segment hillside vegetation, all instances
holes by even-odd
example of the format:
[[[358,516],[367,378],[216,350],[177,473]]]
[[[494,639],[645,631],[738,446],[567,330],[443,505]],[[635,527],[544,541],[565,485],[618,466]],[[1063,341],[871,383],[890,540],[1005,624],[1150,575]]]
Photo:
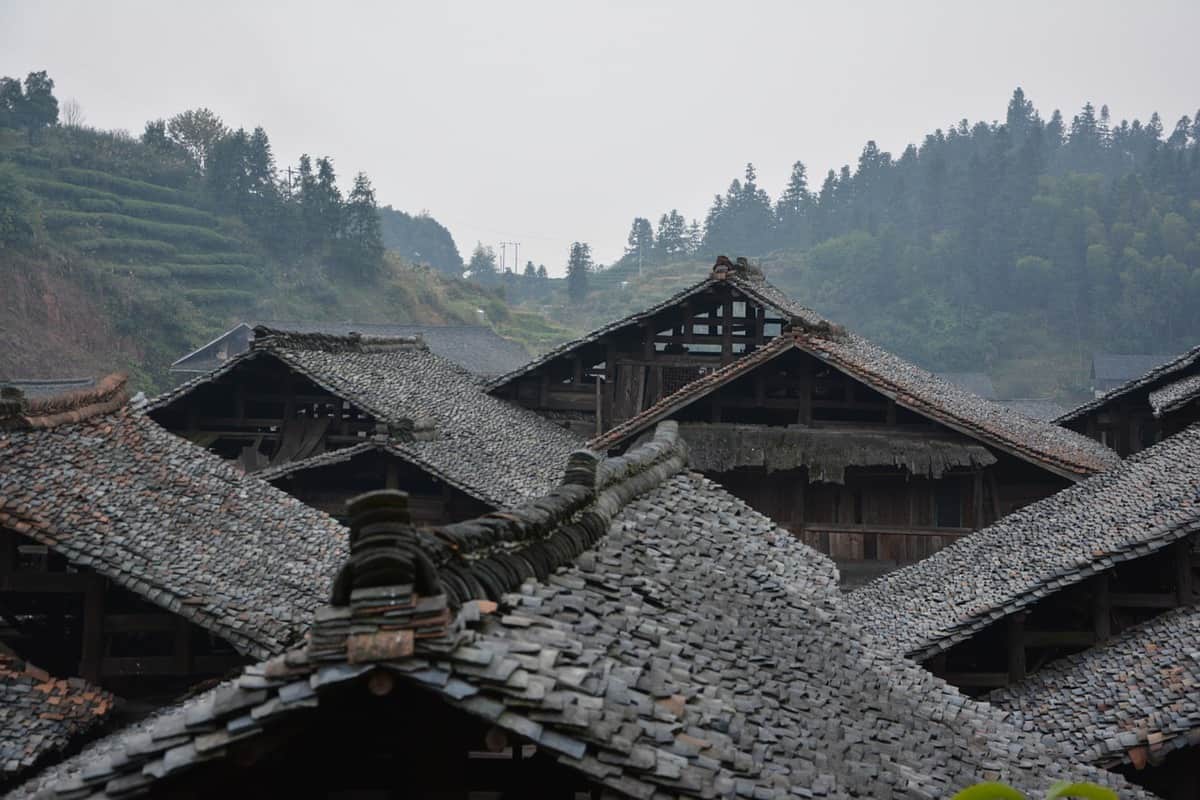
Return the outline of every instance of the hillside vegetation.
[[[807,305],[866,334],[887,347],[935,370],[989,370],[1003,396],[1048,396],[1076,400],[1086,387],[1092,352],[1172,353],[1200,343],[1200,120],[1183,117],[1168,132],[1156,114],[1147,122],[1113,120],[1107,107],[1085,106],[1069,122],[1056,110],[1046,120],[1018,88],[1001,122],[962,122],[930,134],[896,158],[868,141],[856,166],[829,172],[816,190],[810,188],[804,164],[797,161],[782,196],[773,200],[760,186],[753,166],[715,198],[704,222],[688,222],[674,209],[654,223],[639,217],[632,222],[626,256],[608,269],[583,273],[573,293],[560,290],[546,308],[548,314],[589,324],[617,315],[700,278],[717,254],[752,257],[763,265],[770,279]]]
[[[454,244],[437,238],[438,224],[428,217],[392,219],[391,235],[404,234],[404,223],[433,235],[441,247],[438,257],[452,262],[440,270],[414,263],[385,250],[372,188],[361,173],[350,196],[343,202],[327,158],[301,169],[300,185],[293,187],[279,181],[264,132],[219,130],[198,155],[170,139],[168,123],[151,122],[142,138],[76,126],[0,127],[0,271],[7,289],[0,303],[0,377],[61,377],[118,368],[131,370],[137,386],[154,392],[171,384],[167,368],[172,361],[243,319],[279,318],[373,322],[484,323],[537,351],[563,339],[568,332],[527,311],[510,311],[502,293],[453,277]]]

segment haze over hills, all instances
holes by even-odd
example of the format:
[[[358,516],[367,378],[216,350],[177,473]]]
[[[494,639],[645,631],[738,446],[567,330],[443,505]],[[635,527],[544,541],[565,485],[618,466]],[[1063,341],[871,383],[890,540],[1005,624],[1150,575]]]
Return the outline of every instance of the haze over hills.
[[[634,218],[625,256],[609,269],[587,275],[588,291],[577,290],[578,304],[549,312],[558,318],[595,323],[641,306],[695,279],[719,252],[760,260],[772,281],[803,302],[931,369],[991,371],[1003,396],[1077,396],[1085,388],[1091,352],[1172,353],[1200,341],[1200,136],[1200,119],[1117,121],[1106,106],[1087,104],[1069,120],[1057,110],[1045,115],[1017,88],[1000,123],[962,121],[949,130],[936,130],[896,157],[867,142],[857,163],[812,181],[799,161],[782,196],[772,199],[760,187],[752,164],[715,198],[704,222],[689,222],[673,209],[656,220]]]
[[[204,108],[148,123],[141,138],[87,128],[60,116],[50,77],[34,72],[22,83],[6,78],[0,118],[0,263],[6,288],[0,312],[0,329],[7,344],[0,358],[0,376],[62,377],[119,368],[132,370],[137,386],[152,390],[169,384],[165,367],[177,358],[243,318],[274,318],[369,322],[484,323],[536,350],[566,334],[531,314],[511,311],[499,291],[461,280],[462,260],[448,232],[427,214],[412,217],[376,203],[369,179],[360,173],[344,198],[331,162],[304,156],[296,170],[277,170],[265,130],[231,129]]]

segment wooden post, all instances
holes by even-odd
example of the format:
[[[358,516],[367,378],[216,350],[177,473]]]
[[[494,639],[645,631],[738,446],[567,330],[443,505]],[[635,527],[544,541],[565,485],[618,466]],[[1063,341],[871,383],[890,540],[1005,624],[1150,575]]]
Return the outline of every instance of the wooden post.
[[[1092,579],[1092,604],[1094,633],[1098,644],[1107,640],[1111,637],[1111,614],[1110,577],[1108,572],[1103,572]]]
[[[973,477],[973,530],[980,530],[983,526],[983,477],[982,470],[976,470]]]
[[[732,333],[733,301],[731,297],[725,300],[722,312],[722,342],[721,361],[722,365],[728,364],[733,360],[732,345]]]
[[[1193,595],[1191,560],[1192,548],[1190,540],[1185,538],[1172,545],[1172,554],[1175,565],[1175,583],[1178,605],[1187,605],[1192,603]]]
[[[192,664],[191,624],[182,617],[176,616],[175,621],[173,652],[173,668],[176,673],[183,675],[189,674],[193,671]]]
[[[601,376],[597,374],[594,378],[595,384],[595,435],[599,436],[603,431],[603,409],[601,383]]]
[[[807,364],[802,367],[799,375],[798,423],[805,426],[812,426],[812,392],[813,382],[811,366]]]
[[[89,572],[84,598],[80,676],[89,681],[98,682],[100,678],[100,668],[103,651],[104,632],[103,627],[106,580],[93,572]]]
[[[1024,625],[1026,616],[1026,612],[1017,612],[1009,616],[1007,623],[1007,658],[1008,680],[1010,684],[1014,684],[1024,679],[1026,672],[1026,658],[1024,640]]]

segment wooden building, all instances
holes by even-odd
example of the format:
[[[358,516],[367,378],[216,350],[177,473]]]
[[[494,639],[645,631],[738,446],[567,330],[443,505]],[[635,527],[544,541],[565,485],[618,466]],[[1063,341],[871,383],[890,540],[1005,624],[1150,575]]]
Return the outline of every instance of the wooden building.
[[[692,465],[837,562],[848,584],[927,556],[968,533],[1119,462],[1115,453],[1077,434],[1018,414],[963,390],[880,349],[848,331],[793,308],[781,331],[723,366],[716,367],[591,440],[592,448],[617,452],[662,419],[677,420],[691,449]],[[779,296],[760,279],[744,276],[732,281],[737,287],[756,285],[761,296]]]
[[[29,399],[8,388],[0,399],[0,635],[6,648],[55,675],[79,677],[145,709],[249,662],[281,651],[301,634],[346,546],[344,530],[332,520],[263,483],[246,479],[232,466],[167,432],[126,404],[123,376],[110,376],[91,388],[63,396]]]
[[[905,567],[848,594],[849,606],[891,646],[967,692],[980,694],[1002,686],[1017,685],[1062,657],[1111,641],[1113,637],[1173,609],[1196,603],[1200,562],[1200,426],[1192,426],[1114,469],[1028,507],[918,563]]]
[[[1134,379],[1109,389],[1097,398],[1057,418],[1055,423],[1100,441],[1125,456],[1138,452],[1200,420],[1200,345],[1175,358],[1160,363]]]
[[[1166,800],[1194,800],[1200,796],[1200,660],[1196,656],[1196,643],[1200,638],[1200,609],[1191,604],[1130,628],[1114,639],[1058,661],[1018,685],[995,691],[986,697],[989,703],[1007,712],[1014,724],[1035,730],[1058,742],[1077,758],[1120,773]]]
[[[304,645],[250,667],[233,681],[174,709],[139,729],[115,734],[22,787],[16,797],[149,797],[278,796],[381,798],[578,797],[639,798],[945,797],[972,783],[998,777],[1029,793],[1058,778],[1100,781],[1130,800],[1146,796],[1113,774],[1067,759],[984,704],[973,703],[914,664],[878,652],[838,601],[833,565],[708,480],[686,471],[686,450],[669,422],[647,444],[609,461],[583,451],[571,457],[562,485],[516,509],[430,530],[410,524],[400,492],[374,492],[354,502],[350,553]]]
[[[432,353],[420,338],[345,336],[278,331],[259,327],[249,349],[215,369],[150,402],[147,413],[165,428],[227,458],[315,507],[336,515],[349,497],[372,489],[395,488],[408,491],[421,521],[434,524],[468,518],[516,502],[553,486],[557,463],[582,442],[560,426],[484,393],[476,377]],[[543,461],[525,462],[527,454],[543,453]]]

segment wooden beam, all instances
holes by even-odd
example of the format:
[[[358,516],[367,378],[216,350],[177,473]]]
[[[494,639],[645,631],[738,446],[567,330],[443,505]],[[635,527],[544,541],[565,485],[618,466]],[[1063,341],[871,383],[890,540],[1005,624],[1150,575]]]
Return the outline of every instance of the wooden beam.
[[[1103,642],[1111,637],[1111,610],[1110,577],[1109,572],[1103,572],[1091,580],[1092,588],[1092,599],[1093,629],[1097,642]]]
[[[1193,601],[1193,579],[1191,558],[1192,554],[1192,545],[1189,537],[1172,544],[1172,552],[1175,569],[1176,600],[1179,605],[1187,605]]]
[[[1043,630],[1039,631],[1026,631],[1024,635],[1024,643],[1026,647],[1046,647],[1055,646],[1088,647],[1097,643],[1097,637],[1095,631],[1080,631],[1062,630],[1056,631]]]
[[[724,304],[722,312],[722,338],[721,363],[724,365],[732,362],[733,358],[732,345],[732,332],[733,302],[732,298],[727,298]]]
[[[1024,679],[1026,675],[1026,669],[1025,634],[1024,629],[1026,617],[1026,612],[1016,612],[1008,617],[1006,625],[1007,672],[1009,682],[1016,683]]]
[[[1168,609],[1175,608],[1179,603],[1175,592],[1169,593],[1110,593],[1111,606],[1121,608],[1135,608]]]
[[[94,573],[87,573],[88,584],[84,597],[81,661],[79,671],[80,676],[93,683],[99,680],[101,673],[101,661],[103,657],[104,633],[104,621],[105,579]]]

